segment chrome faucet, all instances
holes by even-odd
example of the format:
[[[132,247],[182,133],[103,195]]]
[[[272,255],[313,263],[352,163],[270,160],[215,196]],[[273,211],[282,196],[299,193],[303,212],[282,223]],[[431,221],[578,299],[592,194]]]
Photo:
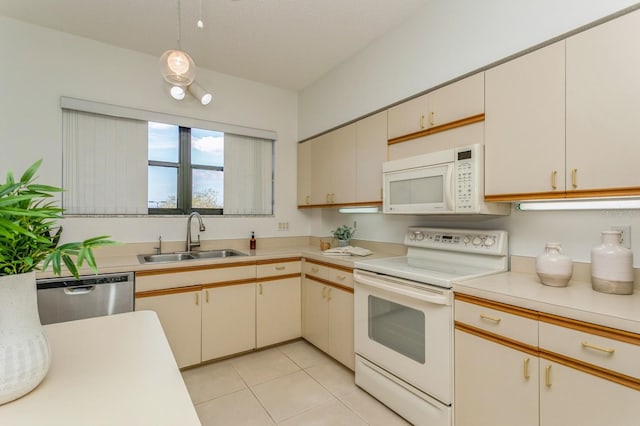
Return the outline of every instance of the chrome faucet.
[[[192,247],[200,247],[200,235],[198,234],[197,242],[192,242],[191,229],[191,223],[193,216],[197,217],[199,224],[199,231],[205,231],[205,227],[201,215],[197,212],[192,212],[189,216],[187,224],[186,245],[186,251],[191,253]]]

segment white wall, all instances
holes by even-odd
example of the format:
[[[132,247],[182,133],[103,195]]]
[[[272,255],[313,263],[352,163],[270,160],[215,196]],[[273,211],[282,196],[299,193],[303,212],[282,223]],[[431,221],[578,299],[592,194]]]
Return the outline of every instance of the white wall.
[[[432,0],[426,2],[426,6],[408,21],[341,65],[301,92],[299,111],[299,138],[304,139],[379,109],[555,37],[636,3],[630,0],[539,0],[535,1],[513,0],[458,0],[454,1]]]
[[[275,217],[253,218],[234,218],[212,217],[204,218],[208,230],[201,236],[206,239],[247,237],[253,229],[258,237],[309,235],[309,222],[307,217],[296,209],[296,181],[290,177],[296,175],[297,96],[295,92],[200,69],[197,79],[201,85],[213,91],[214,101],[204,108],[191,97],[179,103],[167,94],[160,74],[158,57],[127,50],[0,16],[0,49],[3,59],[0,68],[0,79],[3,83],[0,92],[0,174],[3,178],[7,170],[20,173],[37,159],[44,158],[39,182],[61,186],[62,128],[59,101],[60,95],[148,110],[276,131],[278,135],[276,147]],[[75,240],[95,235],[107,234],[122,242],[155,241],[160,234],[167,241],[184,239],[186,222],[183,217],[165,218],[69,218],[62,221],[65,240]],[[289,232],[277,232],[277,222],[289,221]]]
[[[603,2],[599,0],[541,0],[533,2],[506,0],[477,1],[473,0],[443,1],[429,1],[423,10],[407,22],[305,89],[300,95],[299,118],[300,139],[306,138],[472,71],[632,5],[634,1],[614,0]],[[640,265],[640,211],[550,212],[529,212],[513,211],[511,216],[494,219],[483,218],[447,220],[425,216],[347,215],[323,209],[314,219],[311,230],[313,236],[327,236],[337,225],[357,223],[356,238],[369,240],[401,243],[406,227],[413,225],[443,227],[495,228],[508,230],[510,234],[510,250],[512,254],[534,256],[542,252],[546,241],[560,241],[566,253],[576,261],[590,261],[590,248],[600,242],[600,230],[608,229],[612,225],[631,225],[636,268]]]

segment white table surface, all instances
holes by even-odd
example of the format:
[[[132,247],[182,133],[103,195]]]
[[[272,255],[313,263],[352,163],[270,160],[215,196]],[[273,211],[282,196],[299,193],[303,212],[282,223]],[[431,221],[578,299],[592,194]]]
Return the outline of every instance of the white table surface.
[[[0,425],[20,426],[25,425],[84,425],[172,425],[200,425],[198,418],[157,316],[154,312],[143,311],[47,325],[45,329],[52,351],[52,363],[46,378],[37,388],[22,398],[0,406]]]

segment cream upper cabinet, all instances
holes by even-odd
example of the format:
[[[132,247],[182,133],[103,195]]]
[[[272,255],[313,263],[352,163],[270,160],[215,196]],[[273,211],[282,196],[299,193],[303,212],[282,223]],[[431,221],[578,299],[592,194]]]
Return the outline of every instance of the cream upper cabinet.
[[[299,206],[310,205],[311,203],[311,142],[298,144],[297,169],[297,202]]]
[[[555,193],[561,197],[565,190],[565,117],[565,42],[561,41],[486,71],[485,152],[485,196],[510,194],[512,199],[517,199],[524,194]]]
[[[636,11],[571,37],[567,39],[567,133],[566,137],[567,151],[566,179],[568,192],[576,191],[605,190],[619,188],[632,188],[632,194],[640,194],[640,189],[637,170],[640,155],[640,121],[637,116],[640,109],[640,85],[637,80],[640,75],[640,50],[637,42],[640,37],[640,12]]]
[[[434,91],[395,106],[388,110],[388,140],[422,131],[476,115],[484,112],[484,73],[478,73],[471,76],[443,87]]]
[[[356,147],[356,132],[355,123],[338,129],[311,140],[311,204],[320,205],[350,203],[355,199]]]
[[[255,348],[256,338],[256,316],[255,283],[239,284],[203,289],[201,294],[202,312],[202,361],[223,357]]]
[[[387,158],[387,112],[384,111],[356,122],[356,197],[354,201],[361,203],[382,201],[382,164]]]
[[[272,279],[263,281],[259,280],[257,284],[256,307],[256,340],[258,348],[301,337],[301,280],[299,276],[290,278]]]
[[[169,294],[155,296],[136,298],[136,311],[148,310],[156,311],[179,368],[201,363],[201,293],[199,289],[190,291],[179,291]]]
[[[539,389],[538,384],[538,357],[525,352],[502,345],[464,331],[455,330],[455,426],[490,426],[503,425],[538,426]]]

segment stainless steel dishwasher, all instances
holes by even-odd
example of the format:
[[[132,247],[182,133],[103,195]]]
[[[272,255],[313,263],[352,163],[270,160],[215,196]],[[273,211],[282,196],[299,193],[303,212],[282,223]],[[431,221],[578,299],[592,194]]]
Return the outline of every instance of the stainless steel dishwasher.
[[[77,280],[73,277],[61,277],[41,279],[37,280],[37,292],[38,306],[41,324],[47,324],[134,311],[134,275],[131,271],[127,273],[120,273],[80,276]]]

